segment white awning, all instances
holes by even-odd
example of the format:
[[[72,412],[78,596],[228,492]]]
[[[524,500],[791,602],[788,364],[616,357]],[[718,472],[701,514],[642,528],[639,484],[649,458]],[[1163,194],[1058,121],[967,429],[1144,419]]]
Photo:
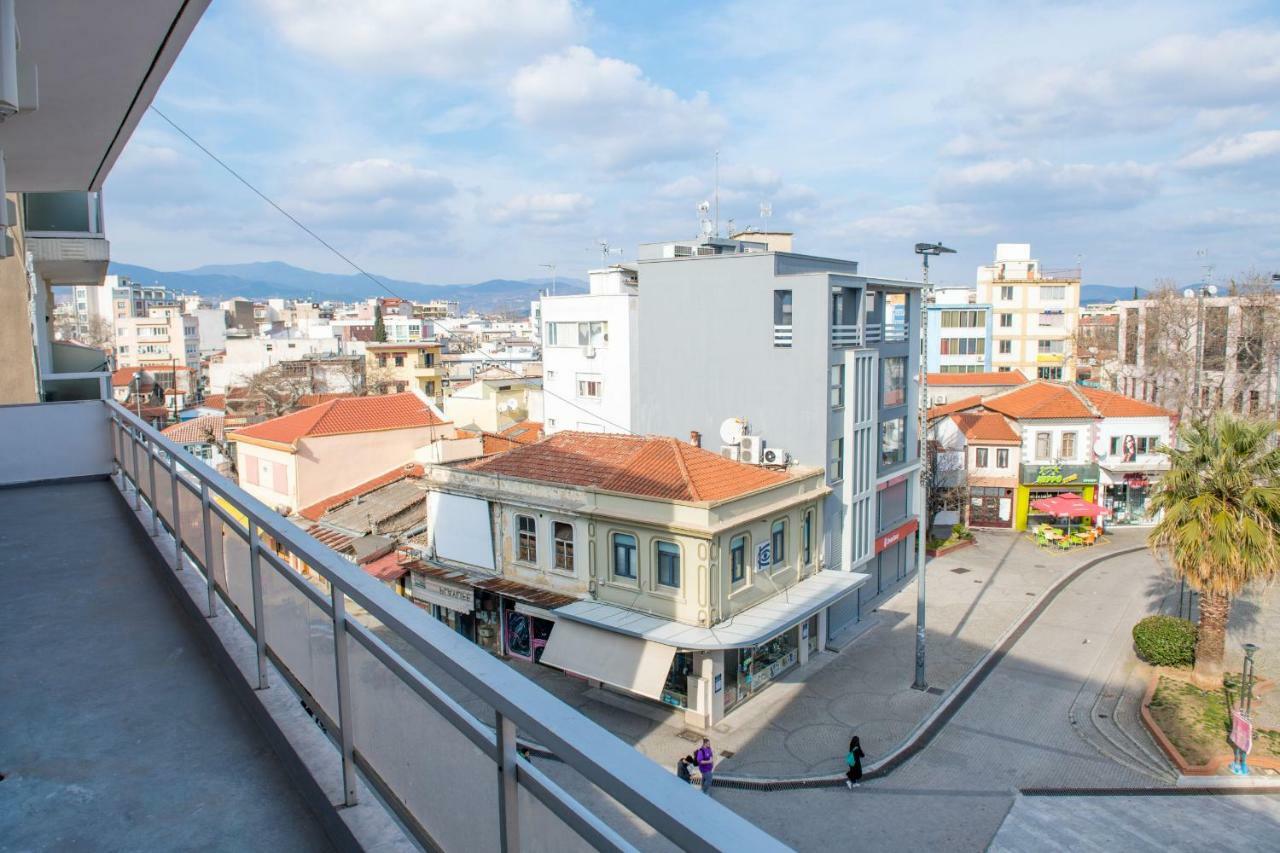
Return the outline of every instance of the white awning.
[[[676,649],[708,650],[750,647],[770,639],[850,594],[869,579],[869,574],[828,570],[823,570],[756,605],[712,627],[707,628],[689,625],[596,601],[578,601],[555,610],[556,615],[562,617],[557,623],[557,630],[571,622],[577,622],[610,632],[669,646]]]
[[[542,663],[616,686],[637,694],[659,700],[676,651],[672,647],[565,620],[557,620],[541,658]]]

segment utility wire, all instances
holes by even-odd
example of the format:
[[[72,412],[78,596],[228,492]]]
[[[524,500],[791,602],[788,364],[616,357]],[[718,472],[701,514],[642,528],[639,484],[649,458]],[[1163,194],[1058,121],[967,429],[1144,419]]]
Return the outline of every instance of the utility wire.
[[[249,190],[304,232],[360,274],[394,297],[412,302],[398,294],[378,278],[366,270],[298,219],[260,190],[228,164],[152,104],[149,108],[181,135]],[[572,401],[547,389],[544,378],[542,392],[627,434],[636,435],[633,431],[610,421]],[[502,367],[501,361],[482,355],[482,361],[487,361],[496,367]],[[437,332],[444,332],[446,337],[457,338],[454,332],[436,325]]]

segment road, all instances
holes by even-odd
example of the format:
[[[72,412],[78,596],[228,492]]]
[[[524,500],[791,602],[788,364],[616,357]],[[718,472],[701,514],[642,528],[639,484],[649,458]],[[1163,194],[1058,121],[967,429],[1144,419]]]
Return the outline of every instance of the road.
[[[866,849],[875,850],[985,850],[1018,799],[1017,789],[1032,787],[1149,787],[1157,782],[1150,776],[1105,757],[1072,728],[1071,713],[1083,693],[1102,692],[1117,658],[1130,645],[1129,628],[1143,615],[1155,609],[1165,590],[1161,569],[1147,554],[1109,559],[1076,580],[1058,596],[929,746],[887,778],[866,782],[858,790],[826,789],[785,792],[717,791],[715,797],[798,850]],[[1206,798],[1205,810],[1250,816],[1259,829],[1275,833],[1280,826],[1280,797],[1256,796],[1242,809],[1240,797]],[[1090,797],[1090,808],[1136,822],[1163,812],[1138,810],[1130,797]],[[1053,839],[1040,836],[1038,850],[1053,849]],[[1061,850],[1074,845],[1064,833]]]

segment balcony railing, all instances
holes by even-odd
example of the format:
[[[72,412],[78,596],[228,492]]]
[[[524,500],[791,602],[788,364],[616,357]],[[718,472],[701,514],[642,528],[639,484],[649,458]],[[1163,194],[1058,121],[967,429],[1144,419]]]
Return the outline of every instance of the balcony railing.
[[[22,196],[25,234],[38,237],[103,237],[101,197],[99,192],[60,191],[56,192],[26,193]]]
[[[162,527],[172,536],[177,565],[197,571],[203,607],[210,617],[229,609],[256,647],[256,684],[262,689],[276,670],[324,725],[340,758],[345,804],[354,806],[363,780],[426,848],[518,851],[522,832],[540,849],[631,850],[655,833],[682,850],[782,850],[777,841],[649,761],[625,743],[384,586],[155,431],[115,402],[108,402],[110,445],[121,488],[139,511],[147,503],[154,534]],[[609,804],[595,812],[517,751],[517,737],[555,756],[558,779],[565,767],[596,804],[611,797],[624,811]],[[494,711],[492,725],[462,706],[430,672],[414,664],[387,640],[439,670]],[[324,583],[321,587],[291,567],[290,560],[309,566]]]
[[[789,324],[775,324],[774,327],[773,339],[775,347],[791,347],[793,342],[793,326]]]
[[[833,347],[856,347],[862,345],[862,329],[857,325],[832,325],[831,330],[831,343]]]

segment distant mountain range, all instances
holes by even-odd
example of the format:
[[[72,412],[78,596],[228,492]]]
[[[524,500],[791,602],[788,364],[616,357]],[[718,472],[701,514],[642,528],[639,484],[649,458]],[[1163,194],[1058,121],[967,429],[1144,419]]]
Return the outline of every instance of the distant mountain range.
[[[311,298],[317,301],[353,301],[389,293],[365,276],[323,273],[299,268],[283,262],[271,261],[239,264],[209,265],[182,271],[161,271],[138,265],[112,262],[108,271],[147,284],[158,283],[179,292],[223,299],[239,296],[253,299],[280,298]],[[521,280],[494,279],[472,284],[429,284],[376,276],[395,295],[417,301],[437,299],[458,301],[463,311],[493,312],[519,310],[527,312],[529,302],[550,286],[552,280],[544,278]],[[556,280],[556,294],[586,293],[588,285],[580,280],[561,277]]]

